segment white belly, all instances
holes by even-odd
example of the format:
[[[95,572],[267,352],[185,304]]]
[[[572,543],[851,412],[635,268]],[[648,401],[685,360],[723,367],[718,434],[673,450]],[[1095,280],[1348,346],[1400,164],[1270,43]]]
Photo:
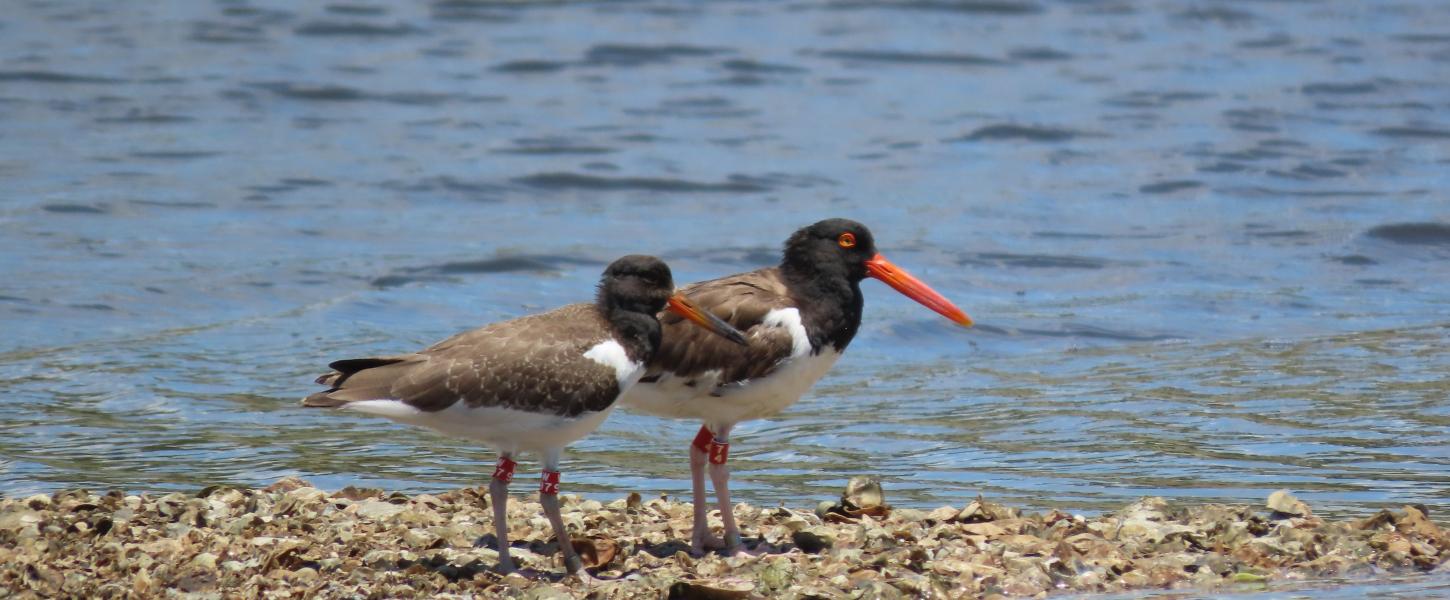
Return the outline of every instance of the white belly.
[[[635,384],[620,400],[626,407],[653,415],[676,418],[694,419],[713,424],[729,424],[772,416],[793,404],[830,369],[839,357],[839,353],[828,349],[819,354],[791,359],[768,376],[739,383],[715,387],[708,377],[699,377],[695,387],[685,386],[686,379],[665,374],[656,382]]]
[[[664,372],[656,382],[635,384],[621,399],[622,404],[642,412],[665,417],[697,419],[709,424],[727,425],[774,415],[794,403],[833,366],[840,354],[827,347],[818,354],[811,354],[809,340],[796,308],[774,309],[763,319],[762,326],[783,328],[790,332],[793,343],[791,355],[767,376],[725,385],[717,385],[718,372],[710,372],[698,377],[682,378]],[[684,385],[691,380],[695,382],[695,386]]]
[[[449,436],[480,441],[501,452],[512,453],[523,451],[538,452],[561,448],[587,435],[598,428],[613,407],[600,412],[586,412],[573,417],[537,413],[508,408],[492,407],[471,408],[460,402],[440,411],[426,412],[394,400],[372,400],[347,403],[343,408],[385,417],[401,423],[429,428]]]

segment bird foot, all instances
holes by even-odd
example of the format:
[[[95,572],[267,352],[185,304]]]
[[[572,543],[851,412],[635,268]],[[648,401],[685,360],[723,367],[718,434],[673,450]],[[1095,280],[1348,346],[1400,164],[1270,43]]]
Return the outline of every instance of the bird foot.
[[[691,543],[692,553],[697,556],[702,556],[710,552],[726,549],[728,544],[722,539],[706,530],[702,532],[696,532],[692,537]]]
[[[504,575],[505,576],[517,572],[517,568],[513,561],[507,558],[501,558],[493,570],[500,575]]]

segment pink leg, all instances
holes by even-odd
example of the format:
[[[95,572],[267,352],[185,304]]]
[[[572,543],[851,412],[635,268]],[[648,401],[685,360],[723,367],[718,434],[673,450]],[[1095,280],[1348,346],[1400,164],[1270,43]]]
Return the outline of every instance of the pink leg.
[[[689,451],[692,480],[694,519],[691,540],[691,548],[697,554],[724,547],[723,541],[711,532],[708,523],[708,513],[709,509],[705,484],[705,472],[708,454],[692,444]]]
[[[515,570],[515,566],[512,561],[509,552],[507,512],[508,492],[508,486],[513,474],[513,468],[514,464],[509,455],[502,455],[489,486],[490,500],[492,504],[493,516],[499,558],[497,570],[506,574]]]
[[[543,513],[554,529],[557,542],[564,560],[567,573],[586,581],[591,579],[585,570],[581,559],[572,547],[572,538],[563,522],[557,496],[561,473],[558,472],[562,449],[553,449],[543,452],[544,468],[541,479],[539,497]]]
[[[726,551],[733,554],[742,551],[742,543],[739,529],[733,514],[733,505],[730,499],[729,489],[728,444],[728,435],[734,425],[730,425],[714,428],[712,441],[708,453],[708,466],[710,478],[715,490],[724,530],[724,543]]]

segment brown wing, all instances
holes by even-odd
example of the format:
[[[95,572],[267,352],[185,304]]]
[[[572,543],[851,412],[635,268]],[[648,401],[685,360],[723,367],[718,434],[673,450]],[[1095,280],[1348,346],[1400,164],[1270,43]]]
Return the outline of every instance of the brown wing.
[[[749,346],[742,347],[687,322],[674,313],[664,312],[659,316],[663,329],[662,341],[643,380],[648,381],[666,371],[682,378],[696,377],[711,371],[721,371],[719,383],[726,384],[764,376],[773,371],[791,353],[792,341],[789,332],[781,327],[765,327],[762,322],[771,310],[794,307],[777,268],[767,268],[690,285],[681,289],[692,301],[738,329],[749,339]]]
[[[503,322],[455,335],[415,354],[338,361],[328,365],[336,370],[318,378],[318,383],[331,386],[329,390],[310,395],[303,402],[303,406],[334,407],[360,400],[394,399],[425,411],[439,411],[461,401],[470,406],[503,407],[569,416],[606,409],[620,394],[615,370],[583,356],[591,347],[611,337],[608,325],[591,304],[575,304],[545,313]]]

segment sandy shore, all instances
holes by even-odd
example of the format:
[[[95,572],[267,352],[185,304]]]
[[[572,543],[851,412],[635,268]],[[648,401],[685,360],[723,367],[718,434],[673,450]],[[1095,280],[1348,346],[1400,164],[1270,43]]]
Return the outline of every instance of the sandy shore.
[[[264,489],[209,488],[196,494],[137,495],[75,491],[0,500],[0,589],[17,598],[190,596],[230,598],[587,597],[611,598],[882,597],[1031,597],[1063,592],[1176,587],[1210,588],[1239,587],[1276,579],[1372,576],[1393,572],[1450,571],[1450,537],[1421,510],[1411,506],[1345,521],[1324,521],[1291,495],[1275,493],[1264,507],[1213,505],[1183,506],[1148,497],[1115,513],[1089,518],[1057,511],[1031,515],[986,501],[928,511],[888,508],[875,487],[857,480],[847,499],[813,508],[736,507],[753,549],[750,556],[691,556],[688,549],[691,505],[635,495],[607,503],[564,496],[564,516],[595,580],[565,579],[538,504],[518,494],[510,504],[511,535],[521,571],[503,577],[493,572],[492,526],[483,489],[411,496],[350,488],[330,493],[288,478]]]

